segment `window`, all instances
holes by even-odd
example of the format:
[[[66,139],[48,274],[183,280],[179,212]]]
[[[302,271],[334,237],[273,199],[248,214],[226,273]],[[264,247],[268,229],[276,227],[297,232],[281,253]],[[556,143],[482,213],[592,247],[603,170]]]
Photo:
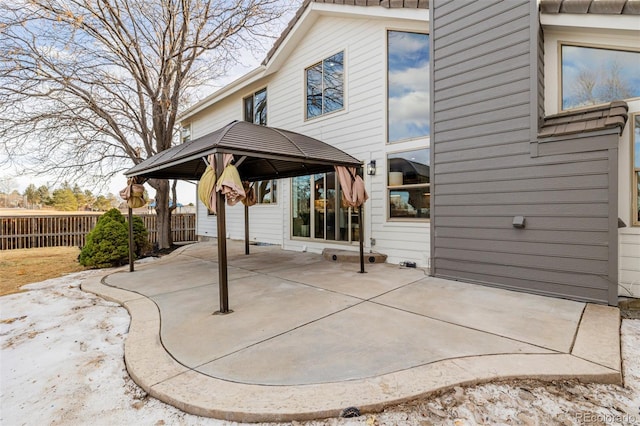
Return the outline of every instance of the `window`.
[[[310,67],[305,70],[306,78],[306,118],[309,119],[342,109],[344,106],[344,102],[343,98],[344,94],[344,52],[340,52]]]
[[[562,77],[561,100],[563,110],[578,107],[600,104],[612,101],[640,97],[640,75],[637,70],[640,62],[640,52],[567,45],[561,45],[561,67]]]
[[[387,158],[388,180],[389,218],[426,219],[430,217],[430,181],[429,148],[405,152],[388,154]]]
[[[632,148],[633,152],[632,156],[633,162],[633,167],[632,171],[633,175],[632,179],[633,197],[632,206],[633,210],[632,215],[632,221],[634,225],[639,226],[640,224],[640,114],[638,114],[633,116],[632,123],[633,123],[632,144]]]
[[[388,94],[388,143],[429,136],[430,130],[429,103],[429,35],[417,33],[394,31],[388,31],[388,58],[387,62]]]
[[[358,210],[350,208],[342,202],[342,195],[337,175],[334,171],[330,173],[301,176],[292,178],[292,236],[309,238],[319,240],[346,241],[359,241]]]
[[[244,107],[244,120],[256,124],[263,125],[267,125],[267,92],[265,88],[256,92],[252,95],[243,99]]]
[[[180,131],[181,143],[189,142],[191,139],[191,126],[190,124],[182,127]]]
[[[277,201],[277,180],[266,180],[264,181],[258,181],[253,184],[256,195],[257,203],[260,204],[275,204]]]

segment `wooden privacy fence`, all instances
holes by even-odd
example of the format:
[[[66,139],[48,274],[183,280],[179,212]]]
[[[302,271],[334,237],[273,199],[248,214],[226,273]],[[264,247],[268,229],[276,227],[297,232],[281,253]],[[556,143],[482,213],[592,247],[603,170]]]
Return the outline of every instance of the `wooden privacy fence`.
[[[31,216],[18,216],[0,217],[0,250],[6,250],[26,248],[69,246],[83,247],[86,241],[86,236],[95,226],[100,216],[92,214],[84,215],[53,215]],[[172,236],[174,242],[196,241],[195,226],[195,214],[172,214]],[[154,244],[157,240],[156,221],[158,216],[149,214],[137,215],[142,219],[149,233],[149,241]]]

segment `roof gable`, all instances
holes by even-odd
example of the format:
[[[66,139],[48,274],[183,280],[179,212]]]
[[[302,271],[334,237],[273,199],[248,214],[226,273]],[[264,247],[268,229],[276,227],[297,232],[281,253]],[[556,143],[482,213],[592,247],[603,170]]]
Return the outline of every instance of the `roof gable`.
[[[305,0],[285,29],[278,38],[260,66],[193,105],[180,114],[179,120],[185,120],[199,113],[214,104],[228,97],[239,90],[277,71],[281,63],[287,56],[287,46],[295,48],[295,33],[305,34],[306,29],[314,23],[318,16],[329,13],[332,17],[338,14],[348,16],[363,16],[370,18],[386,19],[390,17],[404,19],[413,19],[426,20],[429,0]],[[423,16],[417,17],[413,10],[419,9],[423,11]],[[394,9],[385,13],[385,9]]]
[[[388,8],[429,9],[429,0],[305,0],[285,29],[276,41],[264,60],[262,65],[266,65],[301,18],[310,3],[319,3],[339,5],[361,6],[366,7],[374,6]]]

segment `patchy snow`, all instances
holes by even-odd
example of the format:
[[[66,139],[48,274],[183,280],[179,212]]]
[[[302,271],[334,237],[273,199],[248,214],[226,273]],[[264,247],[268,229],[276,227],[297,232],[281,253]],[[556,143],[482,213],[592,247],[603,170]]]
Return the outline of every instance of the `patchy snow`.
[[[123,358],[124,340],[128,332],[129,316],[124,308],[78,289],[83,278],[102,272],[87,271],[26,286],[27,292],[0,297],[0,425],[69,424],[116,425],[230,425],[234,423],[188,415],[147,395],[128,377]],[[455,425],[494,424],[557,424],[576,425],[583,424],[640,425],[640,320],[624,320],[622,327],[622,347],[625,388],[609,385],[584,384],[574,381],[546,384],[533,381],[514,381],[469,387],[458,387],[430,398],[391,408],[382,413],[351,419],[331,419],[297,423],[312,426],[339,425],[412,425],[451,424]]]

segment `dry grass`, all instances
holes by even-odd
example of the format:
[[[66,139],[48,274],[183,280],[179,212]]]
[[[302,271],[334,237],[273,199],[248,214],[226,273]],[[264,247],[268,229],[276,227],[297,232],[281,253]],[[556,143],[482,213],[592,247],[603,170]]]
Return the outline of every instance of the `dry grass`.
[[[101,215],[105,213],[103,212],[74,211],[59,211],[51,209],[35,209],[33,210],[29,209],[7,208],[0,208],[0,216],[58,216],[81,215]]]
[[[78,263],[77,258],[80,252],[77,247],[52,247],[50,248],[37,248],[0,251],[0,296],[20,292],[20,287],[26,284],[43,281],[47,279],[59,277],[73,272],[77,272],[86,269]]]

